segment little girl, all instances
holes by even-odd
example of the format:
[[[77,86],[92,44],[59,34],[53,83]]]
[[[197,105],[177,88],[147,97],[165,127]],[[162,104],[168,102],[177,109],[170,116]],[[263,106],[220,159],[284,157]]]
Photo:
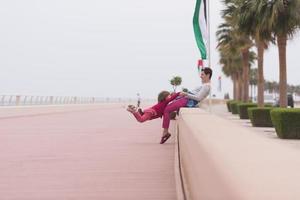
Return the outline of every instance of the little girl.
[[[127,111],[131,112],[137,120],[138,121],[142,123],[148,120],[156,119],[157,118],[162,117],[165,109],[168,104],[168,103],[172,101],[178,97],[180,93],[175,93],[171,94],[167,91],[163,91],[159,93],[158,98],[158,103],[155,105],[149,108],[144,110],[143,112],[139,111],[137,111],[137,109],[135,106],[131,105],[128,106]],[[167,135],[163,135],[161,139],[160,144],[162,144],[164,143],[170,138],[171,134],[165,134]]]
[[[144,110],[143,109],[143,113],[139,112],[135,106],[131,105],[128,106],[127,111],[131,112],[137,120],[138,121],[142,123],[146,121],[158,118],[163,116],[164,110],[166,106],[167,106],[169,102],[173,101],[175,98],[179,96],[179,93],[175,93],[171,94],[167,91],[163,91],[159,93],[158,99],[158,103],[151,107]]]

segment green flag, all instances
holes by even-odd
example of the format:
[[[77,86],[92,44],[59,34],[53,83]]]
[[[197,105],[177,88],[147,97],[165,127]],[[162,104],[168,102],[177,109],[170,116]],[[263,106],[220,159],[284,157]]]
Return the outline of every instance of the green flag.
[[[206,60],[208,56],[208,40],[207,21],[207,4],[206,0],[196,0],[196,6],[193,19],[193,25],[196,42],[198,47],[200,51],[201,57],[202,60]]]

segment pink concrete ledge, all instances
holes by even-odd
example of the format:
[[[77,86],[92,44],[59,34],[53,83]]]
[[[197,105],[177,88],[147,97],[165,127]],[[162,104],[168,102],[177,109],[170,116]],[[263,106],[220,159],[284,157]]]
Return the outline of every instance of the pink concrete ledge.
[[[300,199],[300,148],[285,145],[278,140],[262,137],[256,132],[250,130],[242,127],[230,121],[208,113],[200,109],[182,109],[177,124],[177,138],[179,146],[179,152],[183,191],[186,199],[201,200],[264,200],[268,199],[277,200],[296,200]]]

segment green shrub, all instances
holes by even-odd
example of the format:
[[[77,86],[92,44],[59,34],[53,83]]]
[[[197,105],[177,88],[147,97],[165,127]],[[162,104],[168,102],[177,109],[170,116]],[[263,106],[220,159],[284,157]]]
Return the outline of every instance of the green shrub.
[[[226,101],[226,105],[227,105],[228,112],[232,112],[231,111],[230,103],[234,101],[235,100],[228,100],[230,101]]]
[[[232,114],[238,114],[238,109],[237,104],[242,102],[238,101],[233,101],[231,102],[230,103],[230,107]]]
[[[279,138],[286,139],[300,139],[300,109],[284,108],[276,108],[271,111],[271,117],[273,125],[275,126],[276,132]]]
[[[265,106],[263,107],[274,107],[272,104],[268,103],[263,105]]]
[[[255,127],[273,127],[273,126],[270,113],[273,108],[271,107],[266,107],[262,108],[248,108],[248,114],[252,124]]]
[[[240,119],[249,119],[248,112],[248,108],[253,107],[257,107],[257,104],[251,103],[241,103],[237,104],[239,116],[240,116]]]

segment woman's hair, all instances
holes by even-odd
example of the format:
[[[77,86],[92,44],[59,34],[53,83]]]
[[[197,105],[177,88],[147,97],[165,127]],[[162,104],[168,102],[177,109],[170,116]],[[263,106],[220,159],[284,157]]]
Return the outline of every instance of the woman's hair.
[[[165,100],[170,94],[170,92],[166,91],[161,91],[158,95],[158,102],[161,102]]]
[[[202,71],[206,74],[204,75],[208,75],[209,73],[209,79],[211,79],[212,75],[212,69],[207,67],[204,68],[200,71]]]

